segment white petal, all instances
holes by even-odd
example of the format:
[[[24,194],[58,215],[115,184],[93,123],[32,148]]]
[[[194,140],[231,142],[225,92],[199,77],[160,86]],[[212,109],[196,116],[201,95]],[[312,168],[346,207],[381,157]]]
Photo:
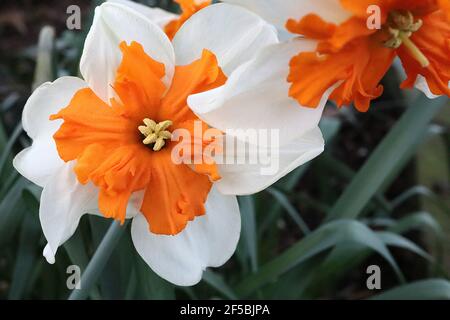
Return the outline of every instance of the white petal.
[[[275,146],[265,149],[260,146],[256,150],[265,155],[264,159],[264,163],[258,162],[250,165],[248,155],[252,149],[247,143],[242,149],[247,155],[247,160],[245,164],[232,163],[219,165],[219,171],[222,178],[215,183],[219,191],[225,194],[247,195],[259,192],[265,189],[298,167],[316,157],[324,151],[324,141],[320,129],[316,127],[286,145],[279,148]]]
[[[147,6],[142,4],[127,0],[108,0],[108,2],[113,2],[121,4],[129,7],[139,12],[163,29],[169,22],[173,20],[178,18],[178,15],[167,11],[160,8],[155,8]]]
[[[73,162],[62,166],[49,180],[42,191],[40,205],[39,215],[43,232],[48,242],[47,246],[44,250],[44,255],[49,263],[53,263],[58,247],[71,237],[75,231],[83,214],[90,212],[95,212],[98,208],[97,204],[98,194],[97,190],[92,184],[82,185],[79,183],[73,171]]]
[[[170,41],[162,30],[158,26],[136,10],[118,3],[110,2],[106,2],[95,9],[95,14],[92,26],[87,36],[83,52],[80,63],[80,70],[84,78],[97,95],[108,103],[110,98],[114,96],[114,92],[111,86],[114,83],[116,71],[121,61],[122,56],[119,45],[122,41],[129,43],[135,41],[141,44],[148,55],[159,62],[164,63],[166,75],[164,79],[166,86],[170,84],[173,74],[175,57],[172,45]]]
[[[177,285],[184,286],[194,285],[201,280],[203,270],[207,267],[218,267],[225,263],[234,253],[240,234],[240,215],[236,197],[221,195],[213,186],[206,203],[206,215],[199,217],[188,223],[186,229],[176,236],[157,235],[150,233],[147,221],[143,215],[138,215],[133,219],[131,231],[133,242],[138,252],[150,267],[161,277]]]
[[[88,86],[83,80],[73,77],[62,77],[52,83],[48,82],[43,84],[35,90],[28,100],[24,108],[22,116],[22,122],[24,130],[33,141],[32,146],[21,151],[15,158],[13,162],[14,166],[19,173],[34,183],[40,186],[44,186],[48,180],[63,163],[58,155],[53,135],[61,125],[61,120],[50,121],[49,117],[68,105],[76,91]]]
[[[177,65],[183,65],[188,64],[201,57],[202,49],[208,49],[214,53],[218,60],[219,64],[226,74],[230,74],[237,67],[254,56],[257,51],[266,46],[277,42],[276,30],[262,19],[253,13],[240,7],[226,4],[215,4],[207,7],[194,15],[184,23],[173,39],[173,43],[176,55]]]
[[[255,129],[280,130],[281,143],[287,143],[292,139],[316,127],[321,117],[323,109],[330,94],[334,88],[330,88],[324,95],[317,108],[308,108],[300,106],[296,101],[288,96],[289,84],[286,79],[289,72],[289,62],[292,57],[301,51],[312,51],[315,47],[315,42],[303,40],[297,40],[289,42],[270,46],[262,50],[254,59],[240,67],[231,75],[225,85],[213,90],[189,96],[188,105],[201,119],[213,127],[229,133],[230,130],[247,129]]]
[[[72,236],[76,230],[82,216],[87,213],[104,217],[98,208],[98,188],[91,183],[84,185],[79,183],[73,170],[74,161],[64,165],[53,175],[44,188],[41,195],[40,210],[39,214],[42,228],[48,243],[44,249],[43,254],[47,261],[52,264],[55,262],[55,256],[58,248]],[[135,192],[131,197],[127,207],[126,219],[134,218],[138,214],[143,198],[144,191],[139,192]]]
[[[415,87],[419,90],[423,92],[429,99],[435,99],[441,96],[438,95],[434,95],[436,94],[432,93],[428,85],[426,78],[421,75],[418,75],[416,80]],[[448,85],[450,89],[450,81]]]
[[[280,29],[284,29],[287,20],[291,18],[296,20],[300,19],[306,15],[313,13],[318,15],[329,22],[333,22],[338,24],[343,22],[351,16],[350,12],[345,11],[340,3],[340,0],[221,0],[225,2],[241,5],[253,11]]]

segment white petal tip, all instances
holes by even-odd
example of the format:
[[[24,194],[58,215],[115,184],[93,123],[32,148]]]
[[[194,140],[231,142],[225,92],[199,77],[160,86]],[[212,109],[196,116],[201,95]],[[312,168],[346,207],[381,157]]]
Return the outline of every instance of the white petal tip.
[[[44,249],[43,251],[43,255],[49,264],[54,264],[55,262],[55,256],[49,245],[47,244]]]

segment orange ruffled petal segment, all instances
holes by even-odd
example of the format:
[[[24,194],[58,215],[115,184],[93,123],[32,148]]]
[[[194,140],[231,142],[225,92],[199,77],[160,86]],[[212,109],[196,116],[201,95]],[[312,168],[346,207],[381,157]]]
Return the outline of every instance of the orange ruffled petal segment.
[[[448,0],[438,0],[439,5],[442,10],[446,13],[448,19],[450,19],[450,1]]]
[[[400,47],[398,53],[407,74],[407,78],[401,85],[402,88],[410,88],[414,87],[418,75],[424,76],[432,93],[436,95],[445,95],[450,96],[449,82],[450,80],[450,21],[444,11],[437,11],[428,15],[423,18],[423,25],[420,30],[413,34],[411,39],[424,54],[430,62],[429,66],[424,68],[414,59],[410,55],[404,48]]]
[[[123,59],[117,71],[116,80],[113,86],[119,98],[112,98],[109,106],[104,102],[89,88],[79,90],[72,99],[69,105],[50,118],[65,120],[54,136],[60,157],[65,161],[76,160],[75,172],[79,181],[84,184],[90,181],[99,187],[99,209],[105,216],[124,221],[130,196],[135,192],[145,191],[141,211],[149,223],[151,233],[173,235],[183,230],[187,222],[205,213],[204,204],[212,184],[210,177],[218,179],[217,167],[213,163],[207,171],[197,172],[186,164],[176,164],[172,161],[171,152],[176,143],[168,141],[163,149],[156,152],[142,143],[143,137],[137,129],[145,117],[158,121],[173,120],[173,129],[186,127],[189,132],[198,119],[187,106],[186,99],[189,94],[199,92],[222,85],[226,80],[213,54],[205,50],[201,58],[186,66],[176,67],[173,83],[166,93],[166,88],[161,80],[164,75],[164,66],[147,55],[140,44],[133,42],[129,45],[121,44]]]
[[[200,10],[211,4],[212,0],[173,0],[180,5],[182,13],[179,18],[171,21],[165,26],[164,30],[168,37],[172,40],[176,33],[187,20],[194,14]]]
[[[383,88],[379,83],[391,64],[395,56],[394,51],[384,47],[375,30],[369,30],[366,25],[365,20],[354,17],[349,19],[339,26],[325,22],[319,16],[309,15],[297,22],[292,20],[288,21],[287,26],[290,31],[319,40],[317,52],[303,52],[294,57],[290,63],[290,73],[287,81],[291,83],[289,95],[297,100],[301,105],[309,107],[317,107],[324,93],[335,84],[342,82],[336,90],[332,93],[331,98],[340,106],[354,102],[357,109],[363,112],[368,110],[371,100],[381,96]]]

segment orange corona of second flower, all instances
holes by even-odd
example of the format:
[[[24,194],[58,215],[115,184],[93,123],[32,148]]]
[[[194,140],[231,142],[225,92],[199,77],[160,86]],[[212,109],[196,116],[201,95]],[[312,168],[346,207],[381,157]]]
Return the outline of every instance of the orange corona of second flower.
[[[122,42],[120,46],[123,56],[113,87],[118,97],[111,99],[110,104],[105,103],[89,88],[79,90],[74,96],[68,106],[51,116],[51,120],[62,119],[63,123],[54,136],[60,157],[65,161],[76,160],[75,172],[80,183],[85,184],[92,181],[99,189],[99,209],[105,216],[124,221],[128,202],[133,193],[143,191],[143,201],[140,209],[149,223],[152,233],[174,235],[183,230],[187,222],[205,213],[204,204],[212,184],[211,180],[216,180],[220,178],[215,164],[194,166],[172,163],[171,151],[176,143],[170,140],[171,131],[182,128],[192,131],[194,122],[199,120],[188,107],[186,101],[188,95],[217,87],[225,83],[226,78],[217,63],[215,55],[205,49],[201,58],[186,66],[176,66],[171,86],[167,89],[161,79],[165,76],[165,66],[147,55],[139,43],[133,42],[129,45]]]
[[[201,1],[195,0],[173,0],[180,5],[182,12],[178,19],[171,21],[165,26],[164,30],[168,37],[172,40],[176,33],[187,20],[194,14],[200,10],[211,4],[211,0],[205,0]]]
[[[431,92],[436,95],[450,95],[449,85],[450,77],[450,0],[382,0],[364,1],[340,0],[341,5],[352,13],[352,17],[338,25],[325,21],[317,14],[309,14],[298,21],[291,19],[285,25],[290,32],[300,34],[307,38],[318,40],[316,52],[302,52],[291,60],[288,80],[291,84],[289,95],[305,106],[316,107],[325,91],[337,83],[341,83],[329,97],[340,106],[354,102],[356,108],[360,111],[367,111],[371,101],[382,94],[383,88],[379,83],[391,65],[395,57],[399,56],[406,71],[407,78],[402,84],[402,88],[413,88],[419,75],[425,77]],[[377,5],[381,10],[381,29],[372,29],[367,26],[368,15],[367,11],[368,5]]]

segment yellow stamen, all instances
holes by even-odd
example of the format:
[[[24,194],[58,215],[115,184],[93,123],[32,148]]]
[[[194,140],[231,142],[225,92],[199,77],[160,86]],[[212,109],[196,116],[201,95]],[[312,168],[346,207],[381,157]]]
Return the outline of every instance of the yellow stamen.
[[[166,143],[164,140],[171,139],[172,135],[170,131],[165,130],[173,124],[171,120],[167,120],[157,123],[151,119],[145,118],[143,121],[146,126],[139,126],[138,129],[144,137],[143,144],[148,145],[153,144],[153,150],[158,151],[162,149]]]
[[[404,45],[413,58],[417,60],[423,68],[428,67],[430,63],[426,56],[421,51],[410,38],[414,32],[418,31],[423,26],[423,21],[421,20],[414,21],[414,17],[412,13],[408,11],[394,11],[390,13],[387,25],[387,30],[392,37],[383,44],[389,48],[396,49],[403,45]]]
[[[402,35],[401,33],[400,38],[402,40],[403,44],[408,50],[412,57],[418,61],[421,65],[424,68],[428,67],[430,64],[429,60],[427,58],[408,36]]]

